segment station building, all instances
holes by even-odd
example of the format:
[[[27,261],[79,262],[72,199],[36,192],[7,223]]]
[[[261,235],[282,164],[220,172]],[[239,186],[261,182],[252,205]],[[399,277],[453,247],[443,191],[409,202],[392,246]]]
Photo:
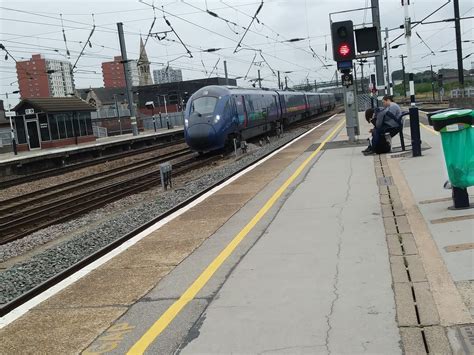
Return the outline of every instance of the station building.
[[[17,142],[19,151],[24,151],[47,148],[59,147],[81,143],[95,141],[96,138],[93,133],[91,117],[91,113],[95,111],[94,107],[76,97],[71,97],[67,98],[33,98],[23,99],[13,110],[17,113],[13,119]]]

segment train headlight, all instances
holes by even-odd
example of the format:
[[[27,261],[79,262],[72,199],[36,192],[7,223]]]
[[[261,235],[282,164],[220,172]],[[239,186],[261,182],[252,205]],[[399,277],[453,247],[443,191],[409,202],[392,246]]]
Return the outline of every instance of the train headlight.
[[[185,128],[188,128],[189,122],[189,120],[187,119],[184,120]]]
[[[214,124],[217,124],[220,120],[221,116],[220,118],[220,115],[216,115],[214,119]]]

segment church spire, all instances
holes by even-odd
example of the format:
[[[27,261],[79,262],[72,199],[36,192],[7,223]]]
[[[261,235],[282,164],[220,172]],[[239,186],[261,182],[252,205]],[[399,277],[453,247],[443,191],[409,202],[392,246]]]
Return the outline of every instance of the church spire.
[[[144,43],[142,38],[140,35],[140,56],[139,56],[137,64],[139,77],[139,84],[140,86],[147,85],[152,85],[153,83],[151,76],[150,69],[150,62],[149,62]]]
[[[139,61],[138,59],[139,64],[143,64],[148,63],[149,65],[149,62],[145,47],[143,40],[143,39],[140,35],[140,54]]]

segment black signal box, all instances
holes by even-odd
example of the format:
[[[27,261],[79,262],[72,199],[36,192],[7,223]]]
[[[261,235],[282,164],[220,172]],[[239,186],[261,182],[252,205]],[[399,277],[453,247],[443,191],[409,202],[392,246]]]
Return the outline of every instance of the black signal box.
[[[337,22],[333,22],[331,25],[331,31],[333,50],[333,57],[336,62],[346,61],[350,61],[354,59],[356,54],[355,49],[353,23],[352,21],[341,21]]]
[[[357,29],[354,31],[355,33],[357,48],[357,53],[366,52],[370,52],[379,51],[378,31],[379,32],[377,27],[367,27],[365,28]]]

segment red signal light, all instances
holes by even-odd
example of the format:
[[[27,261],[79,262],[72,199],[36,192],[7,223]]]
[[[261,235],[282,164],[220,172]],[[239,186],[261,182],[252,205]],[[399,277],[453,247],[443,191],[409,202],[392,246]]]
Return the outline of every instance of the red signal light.
[[[341,56],[345,57],[349,55],[351,51],[351,50],[348,44],[344,43],[340,44],[340,45],[338,49],[338,52]]]

